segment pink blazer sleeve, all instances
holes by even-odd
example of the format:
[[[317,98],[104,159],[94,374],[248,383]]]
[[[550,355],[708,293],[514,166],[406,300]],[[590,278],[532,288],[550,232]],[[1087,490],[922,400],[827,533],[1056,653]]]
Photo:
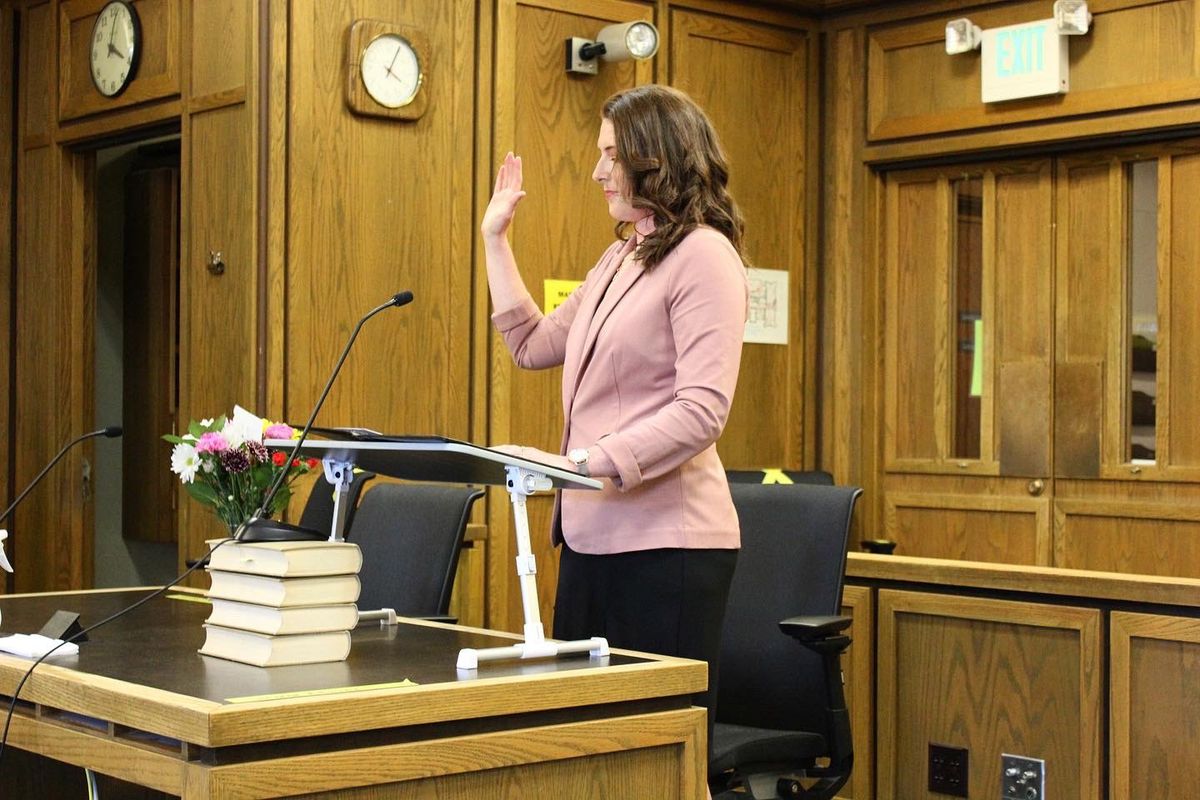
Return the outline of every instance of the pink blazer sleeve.
[[[596,287],[596,276],[603,273],[605,266],[612,257],[623,248],[624,242],[617,241],[607,249],[595,266],[589,271],[583,283],[557,308],[548,316],[543,314],[528,292],[518,306],[493,313],[492,320],[518,366],[529,369],[545,369],[563,364],[568,333],[582,302]]]

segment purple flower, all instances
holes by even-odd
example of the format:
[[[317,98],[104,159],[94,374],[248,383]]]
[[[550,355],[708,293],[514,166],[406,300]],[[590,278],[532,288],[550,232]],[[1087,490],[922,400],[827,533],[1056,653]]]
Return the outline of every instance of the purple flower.
[[[250,459],[246,454],[238,450],[226,450],[220,454],[221,465],[231,474],[236,474],[246,471],[250,466]]]
[[[217,432],[208,432],[202,434],[195,447],[197,453],[221,453],[227,451],[229,447],[228,442],[223,435]]]
[[[247,441],[245,447],[250,463],[254,464],[267,462],[268,454],[267,448],[261,442]]]

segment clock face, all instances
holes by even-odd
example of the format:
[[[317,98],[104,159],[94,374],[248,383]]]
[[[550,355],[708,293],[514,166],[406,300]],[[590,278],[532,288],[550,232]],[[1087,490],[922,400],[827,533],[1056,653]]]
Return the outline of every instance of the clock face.
[[[140,29],[136,12],[130,4],[116,0],[103,7],[94,24],[92,35],[90,56],[91,76],[96,87],[104,96],[117,96],[131,81],[136,69],[140,46]]]
[[[361,76],[365,87],[372,99],[387,108],[399,108],[412,102],[417,95],[423,80],[420,63],[415,50],[408,40],[396,34],[383,34],[373,39],[364,49],[361,60]]]

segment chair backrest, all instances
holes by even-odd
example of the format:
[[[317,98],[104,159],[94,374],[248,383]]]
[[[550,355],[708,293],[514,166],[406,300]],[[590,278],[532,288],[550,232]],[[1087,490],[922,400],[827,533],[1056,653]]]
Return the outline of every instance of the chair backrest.
[[[471,507],[484,492],[480,488],[429,484],[382,483],[374,486],[364,494],[346,539],[361,547],[363,560],[360,576],[362,587],[358,603],[360,610],[371,610],[389,607],[406,616],[438,616],[447,614],[460,552]]]
[[[840,615],[848,538],[853,508],[862,490],[858,488],[802,484],[730,484],[730,488],[741,526],[742,545],[733,579],[723,629],[716,721],[765,728],[822,732],[824,728],[824,675],[820,658],[781,632],[777,623],[798,615]]]
[[[800,483],[824,485],[834,485],[834,480],[831,473],[819,470],[726,470],[727,480],[731,483],[765,483],[771,472],[779,473],[793,483]]]
[[[332,530],[335,488],[323,478],[318,477],[304,506],[299,523],[301,527],[326,533]],[[376,476],[372,471],[356,471],[353,480],[347,489],[347,510],[344,524],[343,535],[350,529],[360,497],[366,484]]]

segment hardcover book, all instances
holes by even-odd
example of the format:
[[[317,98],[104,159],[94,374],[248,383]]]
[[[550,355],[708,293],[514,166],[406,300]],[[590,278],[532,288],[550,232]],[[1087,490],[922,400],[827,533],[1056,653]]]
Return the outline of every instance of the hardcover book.
[[[344,604],[356,602],[360,591],[360,580],[357,574],[331,575],[311,577],[274,577],[214,569],[209,567],[210,583],[209,599],[229,600],[281,608],[287,607]]]
[[[267,667],[339,661],[343,660],[349,655],[351,640],[349,631],[338,631],[274,636],[206,624],[206,640],[198,653],[261,667]]]
[[[349,542],[317,541],[245,542],[232,540],[211,540],[209,544],[211,549],[209,567],[218,570],[284,577],[320,576],[358,573],[362,563],[361,551],[357,545]]]

